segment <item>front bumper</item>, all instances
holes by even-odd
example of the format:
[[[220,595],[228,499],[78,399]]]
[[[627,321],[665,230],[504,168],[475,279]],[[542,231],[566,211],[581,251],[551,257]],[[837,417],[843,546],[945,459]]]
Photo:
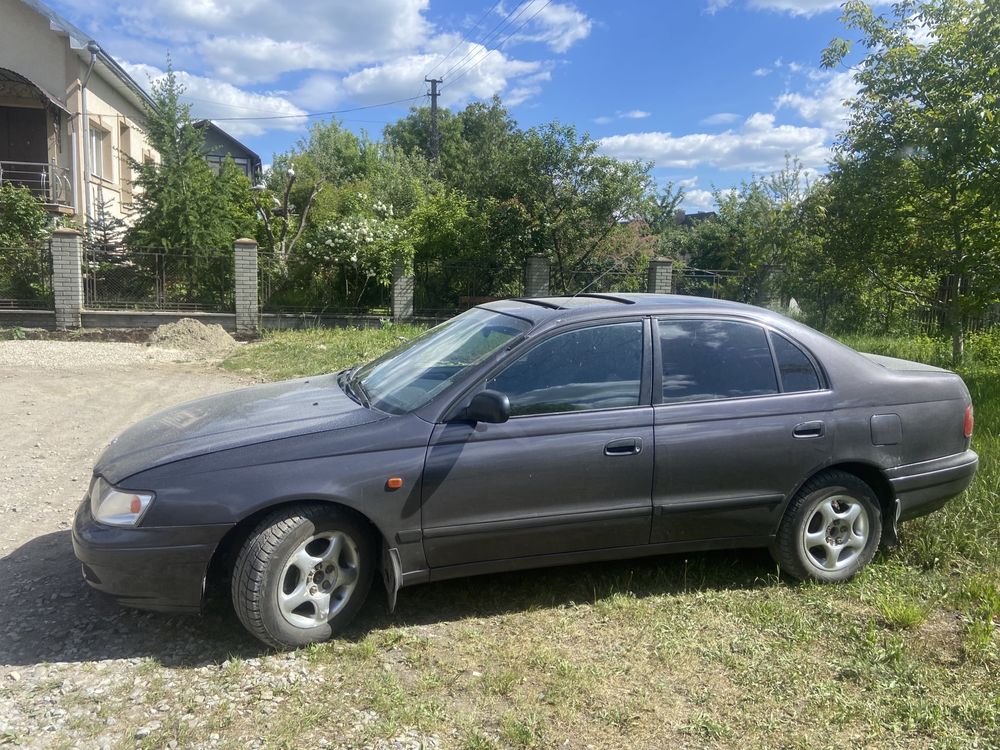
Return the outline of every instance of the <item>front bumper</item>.
[[[231,525],[209,525],[177,527],[123,528],[99,524],[92,517],[89,498],[85,498],[76,514],[72,531],[72,541],[75,555],[82,565],[83,577],[92,587],[116,598],[123,605],[148,610],[195,612],[200,610],[208,565],[218,544]]]
[[[905,465],[886,471],[898,502],[899,511],[898,520],[903,521],[927,514],[942,507],[946,501],[964,491],[971,483],[978,466],[978,456],[972,449],[960,453],[914,464]]]

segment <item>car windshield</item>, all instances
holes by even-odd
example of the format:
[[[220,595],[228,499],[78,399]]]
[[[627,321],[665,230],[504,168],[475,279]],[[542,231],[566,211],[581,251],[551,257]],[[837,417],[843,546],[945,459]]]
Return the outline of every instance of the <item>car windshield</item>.
[[[405,413],[421,407],[459,378],[469,369],[531,327],[529,321],[487,309],[474,308],[431,329],[357,370],[344,384],[348,389],[352,387],[362,400],[367,399],[371,406],[390,413]]]

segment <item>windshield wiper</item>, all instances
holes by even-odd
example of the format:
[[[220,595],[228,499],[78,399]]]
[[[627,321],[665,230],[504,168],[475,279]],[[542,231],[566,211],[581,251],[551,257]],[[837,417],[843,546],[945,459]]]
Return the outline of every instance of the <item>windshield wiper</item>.
[[[366,408],[370,408],[371,402],[370,396],[364,385],[357,377],[357,373],[361,366],[360,364],[349,372],[346,379],[346,384],[359,403]]]

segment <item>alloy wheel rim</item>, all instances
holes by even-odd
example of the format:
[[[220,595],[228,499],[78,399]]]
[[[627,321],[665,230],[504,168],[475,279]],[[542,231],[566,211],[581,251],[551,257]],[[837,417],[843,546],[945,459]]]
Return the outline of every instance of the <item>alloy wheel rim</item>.
[[[282,569],[276,594],[279,611],[288,623],[297,628],[312,628],[326,623],[345,607],[357,585],[359,575],[360,557],[356,543],[346,534],[340,531],[329,531],[315,534],[303,542],[289,555]]]
[[[801,542],[807,559],[818,570],[827,573],[839,572],[854,564],[868,544],[870,526],[868,512],[860,501],[848,495],[834,494],[819,501],[814,505],[802,530]]]

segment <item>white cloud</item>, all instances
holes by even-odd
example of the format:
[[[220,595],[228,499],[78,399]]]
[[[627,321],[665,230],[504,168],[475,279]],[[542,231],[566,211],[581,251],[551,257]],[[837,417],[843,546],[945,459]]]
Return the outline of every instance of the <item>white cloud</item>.
[[[703,119],[700,123],[707,125],[725,125],[732,124],[739,121],[742,118],[740,114],[729,112],[718,112],[720,113],[715,113]]]
[[[753,70],[753,75],[757,77],[765,77],[769,75],[773,72],[772,69],[765,67],[760,67]]]
[[[550,2],[546,4],[544,0],[529,0],[529,4],[521,8],[515,7],[517,19],[511,24],[515,30],[521,24],[526,24],[525,29],[516,33],[510,40],[511,44],[523,42],[536,42],[545,44],[556,53],[565,53],[573,44],[586,38],[590,34],[593,24],[587,16],[572,5]],[[497,12],[506,15],[509,11],[500,5]]]
[[[339,61],[328,49],[311,42],[290,40],[280,41],[260,36],[243,36],[239,37],[214,37],[199,44],[199,53],[218,75],[237,84],[243,84],[273,81],[283,74],[292,71],[306,69],[335,69]]]
[[[705,12],[710,15],[713,15],[731,5],[733,0],[709,0],[705,8]]]
[[[795,110],[804,120],[835,130],[840,129],[846,122],[849,112],[844,102],[856,96],[859,87],[850,71],[841,71],[833,73],[815,71],[810,76],[809,90],[805,93],[797,92],[786,92],[779,96],[775,103],[777,109],[788,108]]]
[[[185,87],[184,100],[192,105],[191,110],[193,118],[235,118],[269,116],[277,115],[282,119],[258,120],[217,120],[218,126],[236,137],[259,135],[269,129],[298,130],[306,124],[305,112],[280,95],[256,93],[240,89],[226,82],[181,71],[175,71],[178,82]],[[151,65],[123,63],[123,67],[141,85],[147,87],[165,75],[163,71]]]
[[[623,111],[616,111],[614,115],[605,115],[594,118],[594,122],[598,124],[607,124],[617,120],[626,119],[643,119],[652,116],[650,112],[638,109]]]
[[[284,71],[317,68],[346,71],[357,65],[381,61],[401,52],[414,51],[430,37],[433,28],[425,16],[430,0],[299,0],[294,7],[268,0],[245,0],[236,4],[219,0],[155,0],[147,5],[127,5],[121,11],[141,32],[154,37],[170,36],[198,40],[200,50],[217,75],[229,77],[239,83],[272,80]]]
[[[737,131],[731,129],[719,134],[696,133],[678,136],[665,132],[645,132],[611,136],[599,140],[602,151],[617,158],[651,160],[659,167],[690,168],[707,165],[722,169],[772,172],[783,167],[786,153],[796,157],[807,167],[818,167],[825,164],[828,156],[827,140],[829,133],[823,128],[777,125],[773,114],[756,113],[748,118]]]
[[[685,212],[690,213],[715,210],[716,206],[715,199],[712,192],[704,189],[691,189],[686,191],[681,206]]]

